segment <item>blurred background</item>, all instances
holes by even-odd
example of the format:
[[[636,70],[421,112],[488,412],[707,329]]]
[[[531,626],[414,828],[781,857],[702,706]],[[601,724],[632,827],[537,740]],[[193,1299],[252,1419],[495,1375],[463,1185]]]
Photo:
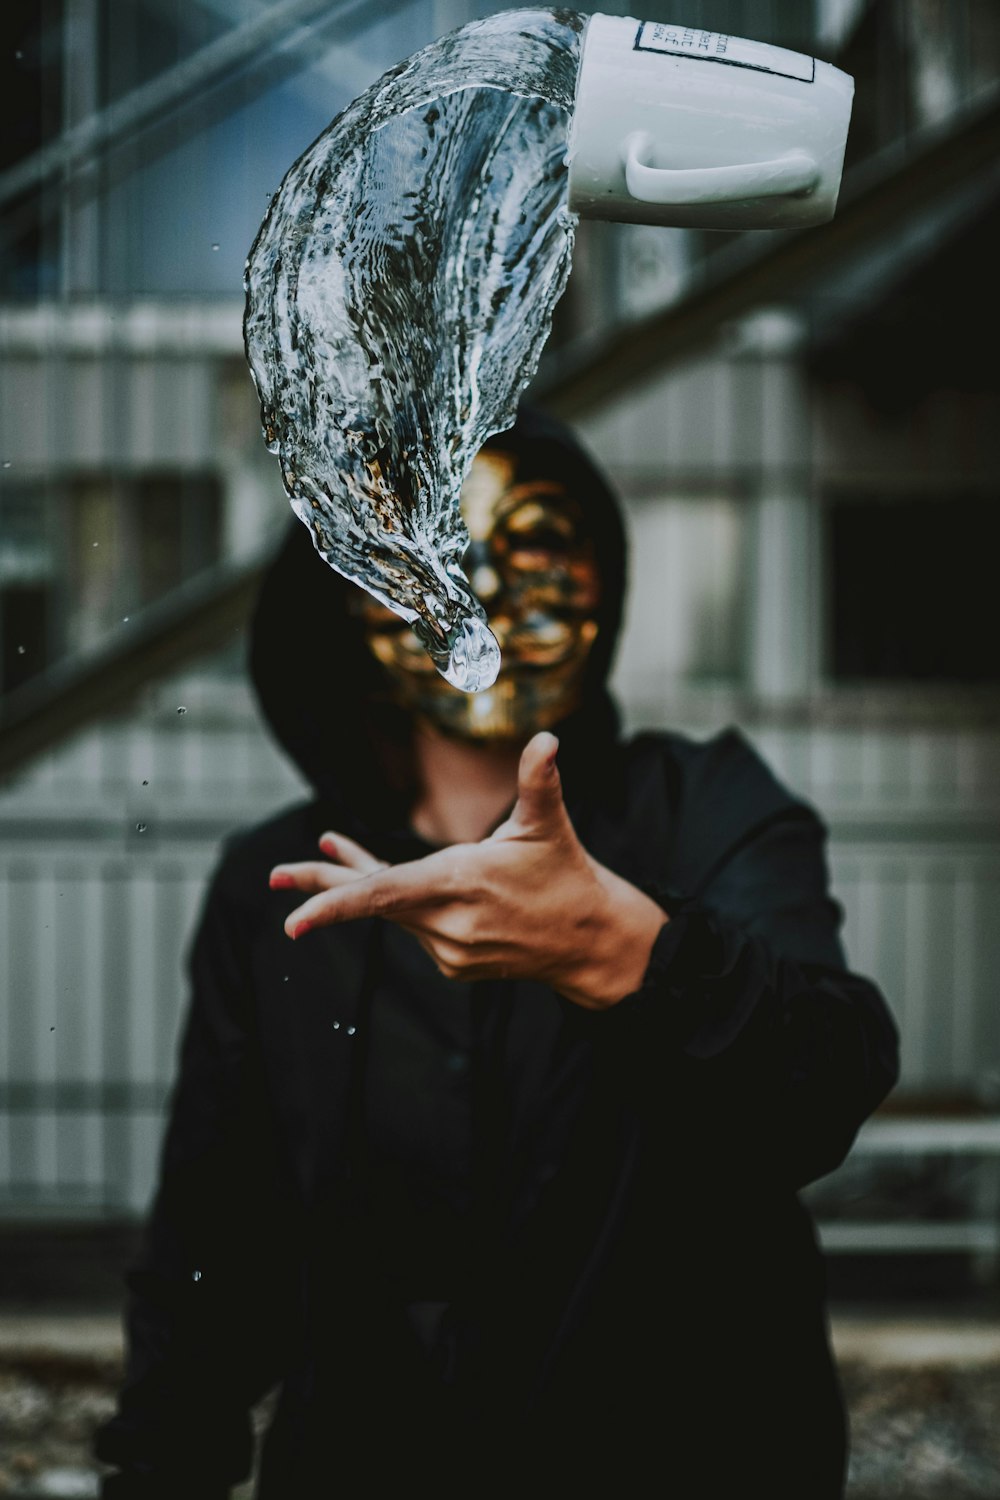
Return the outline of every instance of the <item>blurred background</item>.
[[[825,817],[851,964],[881,982],[903,1031],[903,1080],[842,1169],[809,1191],[829,1260],[835,1338],[853,1417],[852,1500],[997,1498],[1000,1484],[1000,1019],[1000,674],[992,513],[1000,467],[996,270],[1000,257],[1000,9],[995,0],[644,0],[640,14],[814,52],[855,75],[857,91],[840,206],[831,224],[801,233],[712,233],[581,222],[573,271],[532,395],[568,420],[617,481],[627,504],[634,577],[615,683],[627,725],[676,727],[702,738],[733,722]],[[261,569],[290,512],[265,446],[241,340],[243,263],[283,172],[340,109],[390,65],[457,25],[503,6],[437,0],[6,0],[0,103],[0,1495],[95,1495],[98,1481],[85,1444],[117,1375],[120,1278],[150,1194],[184,998],[182,956],[221,837],[304,791],[258,723],[244,675],[244,624]],[[315,644],[318,691],[336,691],[336,669]]]

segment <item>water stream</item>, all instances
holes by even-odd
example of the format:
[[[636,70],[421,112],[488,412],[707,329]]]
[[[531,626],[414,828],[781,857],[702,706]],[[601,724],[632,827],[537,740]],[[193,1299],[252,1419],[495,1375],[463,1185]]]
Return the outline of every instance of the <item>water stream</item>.
[[[566,150],[585,16],[569,11],[533,9],[503,12],[459,29],[391,69],[341,113],[290,168],[268,210],[247,260],[244,343],[260,399],[265,442],[279,458],[285,493],[326,561],[409,622],[441,673],[461,691],[478,691],[495,681],[501,653],[460,565],[469,540],[459,508],[460,486],[484,438],[513,424],[519,395],[533,376],[570,268],[576,218],[568,211]]]

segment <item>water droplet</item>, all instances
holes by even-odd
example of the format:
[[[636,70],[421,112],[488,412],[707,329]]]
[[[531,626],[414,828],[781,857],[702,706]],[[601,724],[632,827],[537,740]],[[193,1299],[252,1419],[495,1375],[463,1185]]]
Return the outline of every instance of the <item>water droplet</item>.
[[[337,1021],[333,1021],[333,1029],[340,1029],[341,1022]]]
[[[12,466],[11,461],[5,460],[2,465],[4,470],[9,470]]]
[[[184,715],[188,712],[186,706],[178,706],[176,711],[178,715]]]
[[[15,50],[15,60],[23,60],[24,56],[23,50]]]
[[[499,672],[501,657],[497,641],[484,622],[471,616],[464,619],[452,645],[450,655],[446,667],[435,662],[442,674],[452,685],[465,692],[478,692],[492,685]]]
[[[99,543],[98,541],[94,541],[91,546],[95,549],[99,547]]]
[[[213,252],[218,252],[220,248],[219,242],[213,242],[211,247]]]
[[[200,1281],[202,1277],[202,1273],[200,1269],[196,1269],[192,1271],[192,1280],[196,1282]]]
[[[147,829],[147,824],[140,822],[136,824],[136,831],[140,834],[144,833]]]
[[[126,616],[123,617],[122,622],[124,623],[128,623],[130,618],[127,614]]]
[[[17,648],[17,654],[22,655],[26,654],[26,647],[20,644]]]
[[[353,1025],[349,1025],[346,1029],[348,1035],[354,1035],[356,1031],[356,1027]]]
[[[289,976],[286,974],[283,978],[283,982],[287,983],[288,981],[289,983]]]

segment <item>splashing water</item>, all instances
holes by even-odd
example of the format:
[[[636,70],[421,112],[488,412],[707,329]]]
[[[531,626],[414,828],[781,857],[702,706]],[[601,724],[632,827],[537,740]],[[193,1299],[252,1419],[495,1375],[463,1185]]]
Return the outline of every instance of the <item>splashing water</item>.
[[[518,397],[533,376],[569,272],[576,219],[567,206],[567,144],[585,17],[575,11],[510,10],[463,27],[391,69],[342,113],[289,170],[263,221],[247,261],[244,332],[247,356],[259,395],[265,442],[279,456],[285,492],[325,561],[408,621],[440,672],[457,688],[474,692],[492,685],[499,669],[500,651],[460,565],[469,540],[459,507],[460,485],[485,438],[514,424]]]

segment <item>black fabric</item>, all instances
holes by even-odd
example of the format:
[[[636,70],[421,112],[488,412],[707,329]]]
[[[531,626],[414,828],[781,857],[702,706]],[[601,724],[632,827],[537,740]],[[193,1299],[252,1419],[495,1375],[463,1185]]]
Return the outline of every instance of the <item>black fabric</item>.
[[[100,1432],[97,1452],[145,1496],[143,1485],[236,1482],[249,1468],[249,1407],[276,1384],[282,1393],[264,1448],[258,1500],[389,1494],[418,1482],[448,1496],[612,1492],[726,1500],[755,1488],[776,1500],[836,1500],[844,1490],[845,1422],[826,1333],[822,1261],[796,1189],[836,1166],[896,1077],[896,1031],[877,989],[846,970],[825,870],[823,825],[786,791],[734,730],[702,744],[668,733],[622,740],[600,678],[560,742],[568,809],[581,841],[601,863],[656,894],[668,915],[640,990],[605,1012],[583,1011],[540,984],[447,982],[408,935],[373,921],[320,930],[292,945],[282,927],[298,896],[267,888],[273,864],[315,857],[320,832],[338,826],[393,861],[421,853],[406,825],[406,774],[381,801],[393,754],[376,684],[349,648],[350,629],[332,603],[295,686],[264,665],[297,605],[304,554],[285,551],[263,593],[254,652],[259,689],[276,733],[315,779],[317,797],[228,842],[191,953],[192,998],[158,1192],[140,1262],[131,1273],[129,1367],[117,1414]],[[622,597],[611,588],[601,671],[607,668]],[[603,483],[591,498],[612,533]]]

